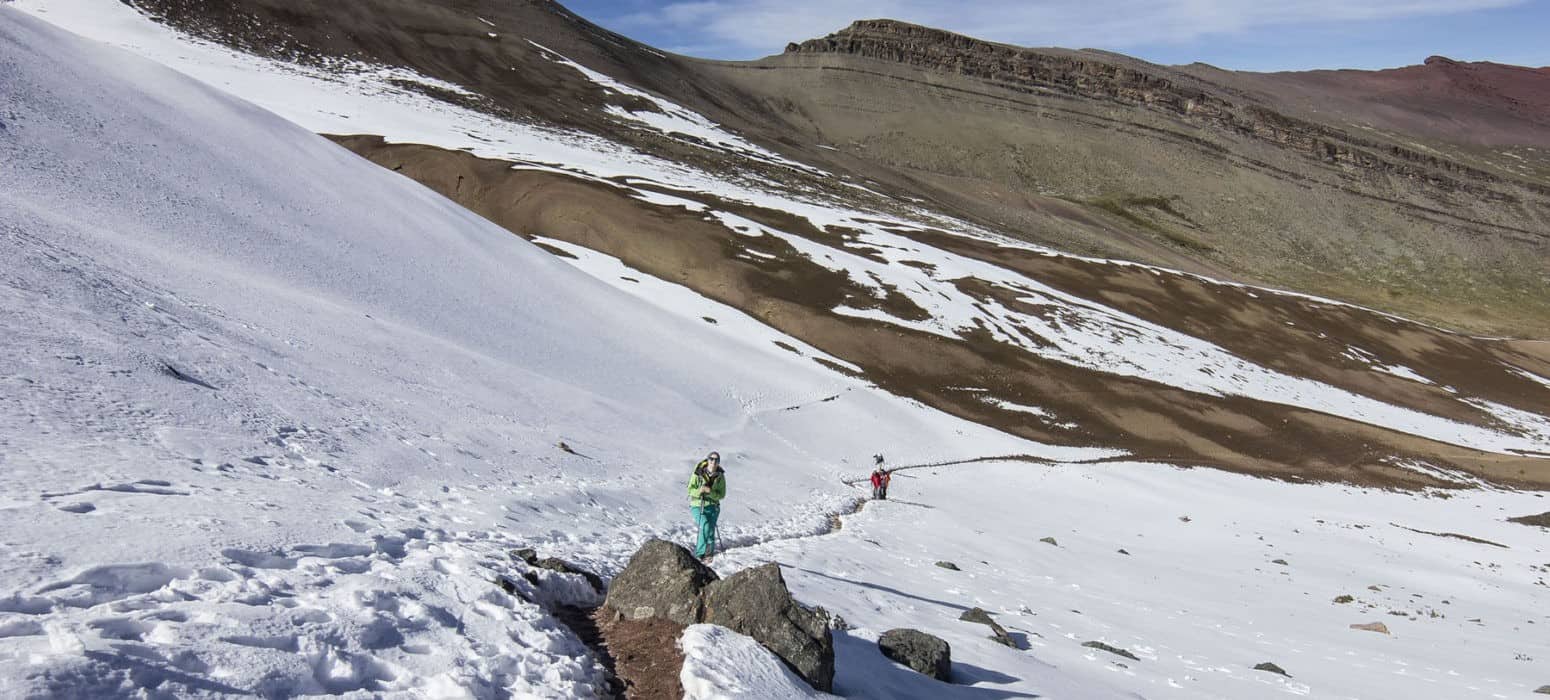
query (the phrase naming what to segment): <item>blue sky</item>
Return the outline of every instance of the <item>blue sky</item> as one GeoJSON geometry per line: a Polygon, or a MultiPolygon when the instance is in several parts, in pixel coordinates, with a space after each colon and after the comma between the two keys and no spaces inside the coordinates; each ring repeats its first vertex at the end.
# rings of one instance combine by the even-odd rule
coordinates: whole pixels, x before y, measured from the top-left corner
{"type": "Polygon", "coordinates": [[[822,36],[860,18],[891,17],[1017,45],[1109,49],[1167,65],[1200,61],[1239,70],[1292,70],[1322,68],[1380,68],[1414,64],[1435,53],[1460,60],[1486,60],[1532,66],[1550,66],[1550,0],[959,0],[560,0],[572,10],[601,25],[660,48],[706,58],[747,59],[780,52],[787,42],[822,36]]]}

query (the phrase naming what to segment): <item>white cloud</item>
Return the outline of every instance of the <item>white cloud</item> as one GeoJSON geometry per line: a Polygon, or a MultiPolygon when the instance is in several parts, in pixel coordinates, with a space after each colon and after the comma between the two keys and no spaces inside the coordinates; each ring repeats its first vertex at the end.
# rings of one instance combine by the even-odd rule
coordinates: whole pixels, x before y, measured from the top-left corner
{"type": "Polygon", "coordinates": [[[1454,14],[1522,4],[1525,0],[1046,0],[982,0],[966,2],[935,0],[696,0],[671,3],[623,18],[620,25],[672,33],[683,43],[724,47],[725,53],[748,55],[777,52],[788,42],[823,36],[859,19],[888,18],[946,29],[994,41],[1029,46],[1091,47],[1117,49],[1137,46],[1186,42],[1214,35],[1226,35],[1281,26],[1316,24],[1328,25],[1407,17],[1454,14]]]}

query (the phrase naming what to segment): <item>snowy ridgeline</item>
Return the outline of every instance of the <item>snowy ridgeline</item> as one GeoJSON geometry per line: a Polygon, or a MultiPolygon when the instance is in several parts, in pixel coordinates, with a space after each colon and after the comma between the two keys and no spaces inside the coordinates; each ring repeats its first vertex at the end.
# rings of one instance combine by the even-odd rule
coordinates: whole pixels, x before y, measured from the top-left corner
{"type": "MultiPolygon", "coordinates": [[[[0,8],[0,322],[0,696],[114,697],[339,693],[456,697],[591,696],[603,675],[579,642],[536,605],[498,589],[511,546],[532,546],[611,575],[647,536],[688,541],[683,485],[692,458],[713,447],[727,458],[732,495],[723,516],[722,573],[777,559],[799,599],[840,612],[856,629],[839,635],[837,693],[858,697],[1256,697],[1268,695],[1464,697],[1519,696],[1544,682],[1545,534],[1502,518],[1550,509],[1536,494],[1473,492],[1449,499],[1258,481],[1246,477],[1137,465],[1093,467],[981,463],[899,473],[891,502],[871,505],[829,536],[829,515],[853,505],[858,493],[842,485],[879,448],[921,463],[1020,453],[1068,463],[1112,456],[1113,452],[1039,446],[954,419],[822,368],[817,350],[659,280],[628,296],[442,199],[279,118],[176,73],[0,8]],[[928,681],[881,658],[872,640],[893,626],[919,627],[953,644],[955,686],[928,681]],[[957,615],[970,605],[988,609],[1012,631],[1020,649],[997,646],[957,615]],[[1132,651],[1133,661],[1080,645],[1089,640],[1132,651]],[[1288,669],[1291,679],[1250,670],[1264,660],[1288,669]],[[1382,620],[1390,637],[1347,626],[1382,620]],[[1462,533],[1496,545],[1427,533],[1462,533]]],[[[747,640],[698,626],[685,633],[683,683],[696,696],[796,697],[807,692],[747,640]]],[[[616,261],[590,257],[585,266],[617,278],[616,261]]]]}

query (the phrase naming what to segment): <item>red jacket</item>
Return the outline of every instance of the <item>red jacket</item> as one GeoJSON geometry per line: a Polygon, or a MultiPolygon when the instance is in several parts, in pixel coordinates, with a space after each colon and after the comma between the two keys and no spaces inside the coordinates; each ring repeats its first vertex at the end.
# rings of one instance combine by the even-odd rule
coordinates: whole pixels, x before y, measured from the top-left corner
{"type": "Polygon", "coordinates": [[[875,470],[870,477],[871,484],[875,487],[886,485],[889,481],[890,475],[881,470],[875,470]]]}

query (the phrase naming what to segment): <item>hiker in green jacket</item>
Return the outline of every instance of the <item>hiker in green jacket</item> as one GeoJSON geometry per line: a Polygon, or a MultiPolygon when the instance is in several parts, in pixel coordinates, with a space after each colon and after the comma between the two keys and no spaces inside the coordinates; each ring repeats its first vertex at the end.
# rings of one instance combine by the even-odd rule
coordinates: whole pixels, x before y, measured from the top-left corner
{"type": "Polygon", "coordinates": [[[720,503],[726,495],[726,482],[724,473],[721,467],[719,453],[713,451],[697,464],[688,484],[690,503],[699,531],[695,555],[702,559],[709,559],[714,553],[717,544],[716,537],[720,503]]]}

